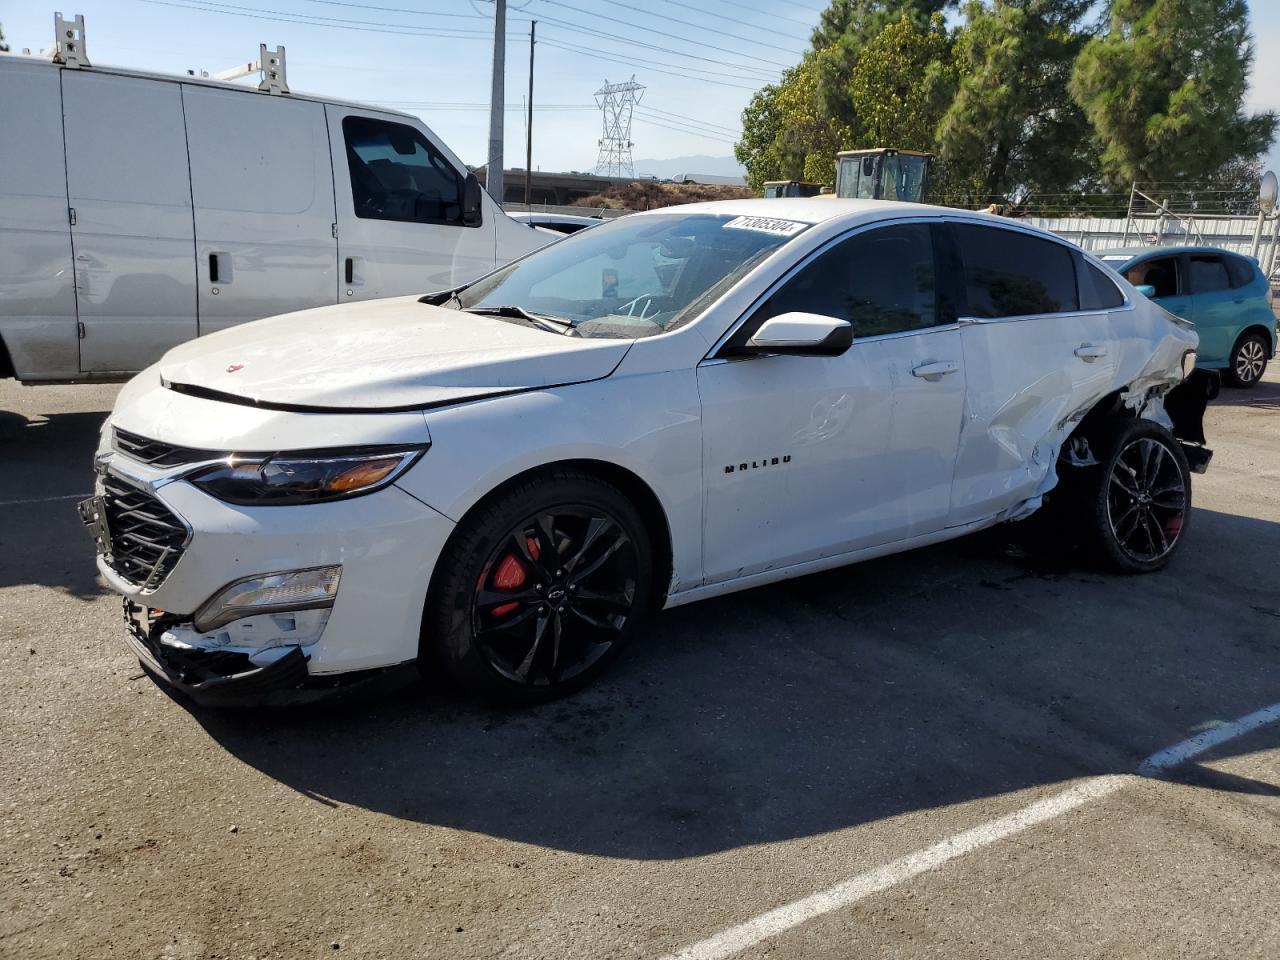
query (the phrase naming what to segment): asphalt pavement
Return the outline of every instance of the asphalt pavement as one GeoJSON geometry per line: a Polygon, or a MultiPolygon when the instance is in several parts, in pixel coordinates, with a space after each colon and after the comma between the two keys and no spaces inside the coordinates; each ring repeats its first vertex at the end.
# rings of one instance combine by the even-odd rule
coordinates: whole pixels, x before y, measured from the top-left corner
{"type": "Polygon", "coordinates": [[[146,680],[121,641],[119,603],[100,583],[73,505],[90,487],[90,456],[115,387],[0,387],[0,958],[458,958],[859,957],[1274,957],[1280,954],[1280,722],[1236,733],[1229,723],[1280,702],[1280,373],[1250,392],[1225,391],[1206,417],[1215,461],[1195,483],[1195,510],[1181,554],[1159,575],[1118,579],[1078,562],[1026,558],[1002,530],[663,613],[604,681],[571,699],[530,710],[493,709],[431,684],[371,703],[284,713],[191,711],[146,680]],[[1217,731],[1223,741],[1177,766],[1139,776],[1143,761],[1172,744],[1217,731]]]}

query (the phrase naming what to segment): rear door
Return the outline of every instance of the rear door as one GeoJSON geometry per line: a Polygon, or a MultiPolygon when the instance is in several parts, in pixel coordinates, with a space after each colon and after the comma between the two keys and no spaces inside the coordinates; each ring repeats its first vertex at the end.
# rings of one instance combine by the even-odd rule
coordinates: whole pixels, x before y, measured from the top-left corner
{"type": "Polygon", "coordinates": [[[967,315],[960,324],[968,386],[952,500],[952,525],[959,525],[995,515],[1037,495],[1055,459],[1061,424],[1111,390],[1116,348],[1112,324],[1104,308],[1081,310],[1076,275],[1077,253],[1066,244],[1017,230],[983,224],[956,222],[952,227],[964,263],[967,315]]]}
{"type": "Polygon", "coordinates": [[[359,109],[327,105],[327,113],[336,188],[338,227],[339,299],[343,301],[413,294],[443,289],[486,273],[495,266],[495,224],[487,206],[480,225],[463,225],[465,168],[434,139],[402,118],[359,109]]]}
{"type": "Polygon", "coordinates": [[[1227,265],[1221,254],[1192,252],[1186,256],[1189,291],[1194,300],[1194,321],[1200,340],[1197,350],[1197,361],[1212,365],[1225,364],[1241,326],[1242,306],[1245,299],[1242,291],[1233,290],[1227,265]]]}
{"type": "Polygon", "coordinates": [[[280,96],[186,85],[182,86],[191,163],[198,287],[199,332],[203,335],[239,322],[337,302],[337,247],[332,172],[323,104],[280,96]]]}
{"type": "Polygon", "coordinates": [[[80,366],[84,372],[134,372],[150,364],[171,347],[196,335],[195,255],[190,183],[180,84],[172,82],[62,70],[68,201],[75,218],[72,230],[78,317],[82,327],[80,366]]]}
{"type": "Polygon", "coordinates": [[[965,384],[959,331],[944,296],[929,222],[914,222],[874,228],[838,242],[800,268],[762,303],[715,357],[703,362],[697,372],[703,411],[705,503],[704,560],[706,581],[714,583],[940,530],[946,523],[965,384]],[[793,310],[850,320],[856,334],[852,347],[841,356],[761,356],[727,359],[766,319],[793,310]]]}

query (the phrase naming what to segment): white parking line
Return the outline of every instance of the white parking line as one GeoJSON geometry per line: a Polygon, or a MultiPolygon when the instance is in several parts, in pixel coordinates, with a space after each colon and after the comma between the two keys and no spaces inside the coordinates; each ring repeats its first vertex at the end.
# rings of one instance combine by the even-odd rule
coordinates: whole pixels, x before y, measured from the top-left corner
{"type": "MultiPolygon", "coordinates": [[[[1129,780],[1128,775],[1109,775],[1091,779],[997,819],[952,836],[939,843],[842,882],[826,890],[776,908],[666,956],[661,960],[723,960],[771,937],[818,917],[848,906],[940,866],[963,855],[1060,816],[1088,802],[1116,792],[1129,780]]],[[[1220,744],[1280,719],[1280,703],[1213,728],[1150,756],[1137,768],[1140,775],[1148,777],[1160,774],[1220,744]]]]}
{"type": "Polygon", "coordinates": [[[87,493],[79,493],[58,496],[4,501],[0,501],[0,507],[25,505],[70,500],[82,500],[92,495],[87,493]]]}

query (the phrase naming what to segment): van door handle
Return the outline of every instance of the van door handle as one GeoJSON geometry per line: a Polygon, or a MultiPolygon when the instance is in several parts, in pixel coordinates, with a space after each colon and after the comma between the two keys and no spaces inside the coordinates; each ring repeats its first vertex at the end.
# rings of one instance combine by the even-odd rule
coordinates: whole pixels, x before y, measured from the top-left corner
{"type": "Polygon", "coordinates": [[[1084,343],[1075,349],[1074,354],[1077,357],[1087,362],[1092,362],[1098,359],[1106,356],[1108,352],[1106,347],[1090,343],[1084,343]]]}
{"type": "Polygon", "coordinates": [[[214,253],[210,253],[208,258],[209,260],[209,278],[210,282],[215,284],[219,282],[219,269],[218,254],[214,253]]]}
{"type": "Polygon", "coordinates": [[[913,376],[933,382],[940,380],[944,376],[955,372],[960,368],[957,363],[950,361],[929,361],[921,365],[914,367],[911,371],[913,376]]]}
{"type": "Polygon", "coordinates": [[[349,257],[345,259],[344,274],[346,284],[352,284],[354,280],[354,257],[349,257]]]}

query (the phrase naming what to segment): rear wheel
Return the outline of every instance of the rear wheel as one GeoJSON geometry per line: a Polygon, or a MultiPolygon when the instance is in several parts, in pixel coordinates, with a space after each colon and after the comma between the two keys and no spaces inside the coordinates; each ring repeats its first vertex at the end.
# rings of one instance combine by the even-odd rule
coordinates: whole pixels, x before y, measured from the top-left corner
{"type": "Polygon", "coordinates": [[[1122,421],[1100,435],[1096,451],[1100,464],[1089,485],[1089,528],[1101,558],[1115,570],[1131,573],[1152,572],[1165,566],[1184,538],[1191,511],[1191,477],[1186,458],[1177,440],[1161,425],[1142,419],[1122,421]]]}
{"type": "Polygon", "coordinates": [[[1255,331],[1243,334],[1233,348],[1229,360],[1229,366],[1224,373],[1227,384],[1239,388],[1252,388],[1259,382],[1265,371],[1270,351],[1270,344],[1265,334],[1255,331]]]}
{"type": "Polygon", "coordinates": [[[424,653],[433,652],[453,678],[470,690],[495,699],[521,703],[543,702],[576,690],[603,672],[631,638],[652,597],[652,556],[646,528],[635,506],[615,487],[588,474],[560,470],[503,493],[464,521],[441,556],[424,620],[424,653]]]}

